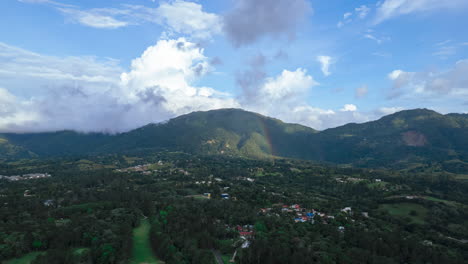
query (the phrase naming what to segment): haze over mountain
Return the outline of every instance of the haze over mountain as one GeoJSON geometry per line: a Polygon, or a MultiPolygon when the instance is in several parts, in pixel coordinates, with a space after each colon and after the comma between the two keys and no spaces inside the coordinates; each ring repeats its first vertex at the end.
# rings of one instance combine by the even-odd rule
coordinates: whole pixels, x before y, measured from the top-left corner
{"type": "Polygon", "coordinates": [[[468,166],[468,114],[451,114],[443,115],[427,109],[421,109],[402,111],[371,122],[360,124],[351,123],[340,127],[319,131],[301,125],[285,123],[279,120],[263,116],[259,114],[238,109],[221,109],[204,112],[195,112],[172,119],[166,123],[150,124],[130,132],[113,135],[98,133],[85,134],[71,131],[64,131],[49,133],[23,134],[0,134],[0,157],[9,159],[14,158],[84,155],[133,152],[146,150],[157,151],[164,150],[213,155],[231,155],[254,158],[286,157],[321,161],[369,167],[405,167],[437,162],[450,165],[450,171],[466,170],[468,166]]]}

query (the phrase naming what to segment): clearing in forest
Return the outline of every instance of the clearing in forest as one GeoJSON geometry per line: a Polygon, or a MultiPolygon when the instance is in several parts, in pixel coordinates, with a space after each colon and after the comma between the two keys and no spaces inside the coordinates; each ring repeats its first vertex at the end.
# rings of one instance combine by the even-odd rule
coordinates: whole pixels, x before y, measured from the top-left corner
{"type": "Polygon", "coordinates": [[[159,261],[154,255],[151,248],[150,243],[149,234],[150,236],[150,225],[149,220],[150,219],[146,218],[141,220],[140,226],[133,230],[133,245],[132,258],[130,263],[135,264],[152,264],[163,263],[159,261]]]}
{"type": "Polygon", "coordinates": [[[25,255],[19,258],[8,260],[1,263],[3,264],[29,264],[38,256],[42,254],[44,254],[44,252],[32,252],[30,253],[25,255]]]}
{"type": "Polygon", "coordinates": [[[401,217],[409,219],[411,223],[420,224],[424,224],[428,211],[425,207],[419,204],[413,203],[396,203],[392,204],[381,204],[378,209],[387,211],[391,215],[397,217],[401,217]]]}

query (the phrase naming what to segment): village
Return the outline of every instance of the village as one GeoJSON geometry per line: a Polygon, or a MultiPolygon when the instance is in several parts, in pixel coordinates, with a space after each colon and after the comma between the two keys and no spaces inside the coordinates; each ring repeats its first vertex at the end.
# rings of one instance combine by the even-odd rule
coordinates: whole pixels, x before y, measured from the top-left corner
{"type": "Polygon", "coordinates": [[[152,171],[150,167],[153,165],[151,164],[145,164],[143,165],[139,165],[127,168],[119,169],[114,170],[117,172],[123,172],[128,173],[135,172],[139,172],[143,174],[148,175],[152,173],[152,171]]]}
{"type": "Polygon", "coordinates": [[[51,177],[51,175],[47,173],[30,173],[32,174],[16,175],[10,176],[6,176],[0,175],[0,180],[3,179],[10,181],[18,181],[27,180],[38,179],[47,178],[51,177]]]}

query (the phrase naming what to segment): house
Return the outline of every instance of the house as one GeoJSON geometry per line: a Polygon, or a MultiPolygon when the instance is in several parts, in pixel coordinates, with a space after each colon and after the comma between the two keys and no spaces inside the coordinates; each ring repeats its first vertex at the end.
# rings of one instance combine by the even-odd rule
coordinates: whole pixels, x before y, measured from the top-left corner
{"type": "Polygon", "coordinates": [[[341,212],[347,213],[351,213],[352,211],[351,207],[346,207],[340,211],[343,211],[341,212]]]}
{"type": "Polygon", "coordinates": [[[53,206],[54,205],[54,201],[50,199],[43,202],[45,203],[42,203],[46,206],[53,206]]]}
{"type": "Polygon", "coordinates": [[[308,220],[307,217],[297,217],[293,220],[297,223],[299,222],[303,223],[307,221],[308,220]]]}
{"type": "Polygon", "coordinates": [[[382,182],[382,180],[380,179],[375,179],[375,182],[382,182]]]}
{"type": "Polygon", "coordinates": [[[221,197],[224,199],[229,199],[229,194],[225,193],[223,193],[222,195],[221,193],[221,197]]]}
{"type": "Polygon", "coordinates": [[[345,231],[345,227],[343,226],[339,226],[338,229],[338,231],[343,232],[345,231]]]}
{"type": "Polygon", "coordinates": [[[300,209],[300,205],[296,204],[292,205],[289,207],[292,209],[300,209]]]}

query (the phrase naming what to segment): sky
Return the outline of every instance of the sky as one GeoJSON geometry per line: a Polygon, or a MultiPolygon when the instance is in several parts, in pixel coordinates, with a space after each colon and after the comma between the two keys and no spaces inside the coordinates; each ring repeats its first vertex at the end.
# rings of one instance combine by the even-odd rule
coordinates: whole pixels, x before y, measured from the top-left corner
{"type": "Polygon", "coordinates": [[[427,108],[443,113],[468,113],[468,0],[326,0],[84,0],[1,0],[0,5],[0,132],[36,132],[66,130],[115,133],[128,131],[150,123],[162,122],[183,114],[222,108],[240,108],[321,130],[352,122],[363,123],[404,109],[427,108]]]}

